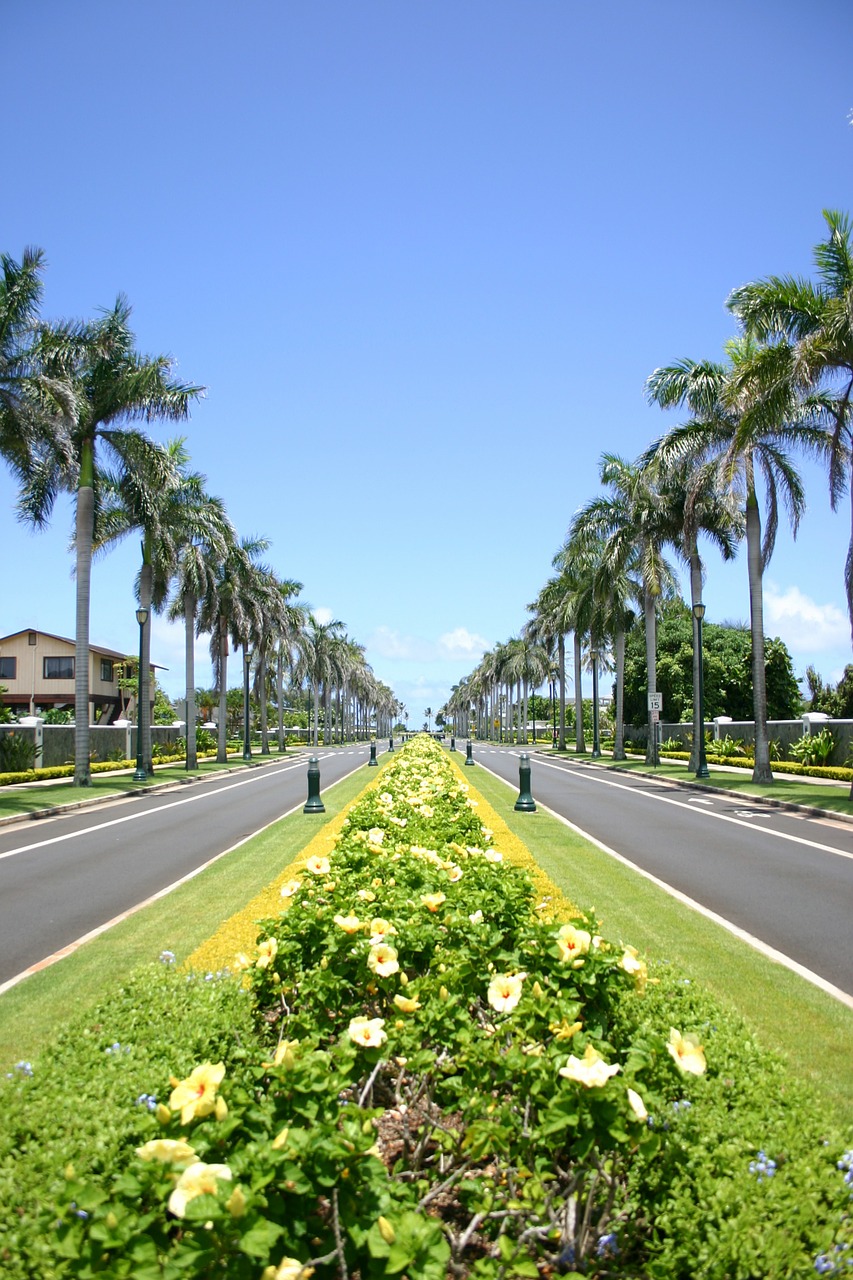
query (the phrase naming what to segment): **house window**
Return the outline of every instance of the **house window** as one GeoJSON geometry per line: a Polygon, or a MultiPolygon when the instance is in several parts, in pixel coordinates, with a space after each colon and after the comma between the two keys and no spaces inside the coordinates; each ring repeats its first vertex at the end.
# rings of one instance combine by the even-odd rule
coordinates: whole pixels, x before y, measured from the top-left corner
{"type": "Polygon", "coordinates": [[[113,683],[114,675],[113,661],[102,657],[100,665],[100,677],[102,682],[113,683]]]}
{"type": "Polygon", "coordinates": [[[16,657],[0,657],[0,679],[16,679],[16,657]]]}
{"type": "Polygon", "coordinates": [[[61,657],[44,657],[43,662],[43,678],[47,680],[52,679],[71,680],[75,679],[75,660],[73,656],[61,657]]]}

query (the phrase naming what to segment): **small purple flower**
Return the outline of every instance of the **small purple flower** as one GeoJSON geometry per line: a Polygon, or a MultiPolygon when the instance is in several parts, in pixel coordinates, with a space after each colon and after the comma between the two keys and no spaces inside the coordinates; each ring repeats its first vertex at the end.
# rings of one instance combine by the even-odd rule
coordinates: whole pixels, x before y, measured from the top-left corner
{"type": "Polygon", "coordinates": [[[771,1157],[770,1159],[763,1150],[758,1152],[758,1158],[750,1162],[749,1167],[750,1173],[757,1175],[757,1180],[759,1183],[774,1176],[777,1169],[777,1164],[771,1157]]]}
{"type": "Polygon", "coordinates": [[[618,1247],[616,1235],[613,1231],[599,1237],[596,1248],[598,1257],[615,1256],[618,1252],[618,1247]]]}
{"type": "Polygon", "coordinates": [[[15,1064],[15,1070],[24,1076],[31,1077],[34,1073],[32,1065],[29,1061],[21,1060],[15,1064]]]}
{"type": "Polygon", "coordinates": [[[170,950],[162,950],[159,956],[160,962],[167,965],[171,965],[175,963],[176,957],[174,952],[170,950]]]}

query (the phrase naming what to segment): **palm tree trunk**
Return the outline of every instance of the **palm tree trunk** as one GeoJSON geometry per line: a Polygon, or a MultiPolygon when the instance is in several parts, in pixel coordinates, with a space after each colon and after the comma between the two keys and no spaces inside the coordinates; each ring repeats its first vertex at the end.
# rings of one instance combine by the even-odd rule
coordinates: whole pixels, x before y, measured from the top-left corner
{"type": "Polygon", "coordinates": [[[315,680],[313,687],[313,703],[314,713],[313,736],[313,745],[316,751],[318,747],[319,727],[319,682],[315,680]]]}
{"type": "MultiPolygon", "coordinates": [[[[648,691],[650,695],[656,693],[656,631],[655,598],[647,587],[644,590],[644,614],[646,658],[648,682],[648,691]]],[[[657,740],[657,722],[652,719],[652,711],[648,710],[648,733],[645,762],[656,767],[659,763],[659,754],[657,740]]]]}
{"type": "Polygon", "coordinates": [[[187,771],[196,770],[198,766],[196,735],[196,711],[194,657],[194,640],[196,601],[193,593],[185,592],[183,598],[185,634],[185,674],[186,696],[186,758],[185,767],[187,771]]]}
{"type": "Polygon", "coordinates": [[[141,645],[141,669],[139,673],[139,719],[141,739],[141,756],[145,770],[149,774],[153,773],[152,754],[150,652],[152,610],[151,605],[153,590],[153,569],[145,543],[143,543],[143,561],[140,573],[140,586],[139,595],[140,607],[146,610],[146,620],[142,628],[141,645]]]}
{"type": "Polygon", "coordinates": [[[227,617],[223,614],[219,619],[219,718],[217,744],[217,763],[225,763],[227,759],[227,671],[228,646],[227,617]]]}
{"type": "MultiPolygon", "coordinates": [[[[695,774],[699,769],[701,745],[704,732],[704,724],[700,724],[699,715],[700,689],[700,660],[698,636],[699,622],[694,613],[693,620],[693,723],[691,754],[689,766],[690,771],[695,774]]],[[[702,600],[702,564],[696,547],[691,550],[690,561],[691,610],[702,600]]]]}
{"type": "Polygon", "coordinates": [[[282,646],[279,645],[277,656],[276,681],[277,719],[278,749],[282,753],[285,749],[283,715],[284,717],[283,698],[283,657],[282,646]]]}
{"type": "Polygon", "coordinates": [[[624,671],[626,638],[624,628],[619,628],[614,637],[614,647],[616,674],[615,718],[613,760],[624,760],[626,756],[624,748],[624,671]]]}
{"type": "Polygon", "coordinates": [[[752,648],[753,705],[755,744],[755,756],[752,782],[767,784],[774,782],[770,769],[764,646],[763,607],[763,569],[761,551],[761,521],[750,468],[746,509],[746,536],[750,607],[750,620],[752,648]]]}
{"type": "Polygon", "coordinates": [[[558,750],[566,751],[566,683],[565,660],[565,635],[561,633],[558,640],[559,688],[559,717],[558,740],[558,750]]]}
{"type": "Polygon", "coordinates": [[[77,491],[76,514],[76,624],[75,647],[75,764],[74,785],[83,787],[91,785],[90,765],[89,704],[89,622],[94,506],[94,492],[92,483],[93,461],[90,448],[84,448],[84,460],[81,469],[81,484],[77,491]],[[88,482],[82,481],[88,455],[88,482]]]}
{"type": "Polygon", "coordinates": [[[265,649],[261,648],[259,659],[258,681],[260,693],[260,720],[261,742],[261,755],[270,755],[270,750],[268,738],[267,686],[267,675],[265,649]]]}
{"type": "Polygon", "coordinates": [[[575,714],[576,722],[575,733],[576,741],[575,748],[577,753],[586,753],[583,716],[582,678],[582,660],[581,637],[576,630],[573,634],[573,650],[575,681],[575,714]]]}

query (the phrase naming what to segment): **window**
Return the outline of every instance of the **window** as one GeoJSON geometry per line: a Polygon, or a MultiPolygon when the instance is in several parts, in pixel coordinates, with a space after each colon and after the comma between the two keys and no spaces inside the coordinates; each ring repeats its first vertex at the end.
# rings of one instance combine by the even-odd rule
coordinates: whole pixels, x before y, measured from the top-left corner
{"type": "Polygon", "coordinates": [[[102,682],[112,683],[114,678],[114,672],[113,663],[110,659],[102,658],[100,665],[100,677],[102,682]]]}
{"type": "Polygon", "coordinates": [[[16,657],[0,657],[0,679],[16,679],[16,657]]]}
{"type": "Polygon", "coordinates": [[[65,657],[44,657],[43,662],[43,678],[47,680],[52,679],[71,680],[75,679],[75,659],[71,656],[65,657]]]}

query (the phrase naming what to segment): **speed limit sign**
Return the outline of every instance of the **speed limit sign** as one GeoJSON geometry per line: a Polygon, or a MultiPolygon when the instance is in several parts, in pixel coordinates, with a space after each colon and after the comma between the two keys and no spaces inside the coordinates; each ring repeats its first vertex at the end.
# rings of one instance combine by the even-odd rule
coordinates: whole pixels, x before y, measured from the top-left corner
{"type": "Polygon", "coordinates": [[[662,694],[658,692],[648,692],[648,710],[653,713],[655,712],[660,713],[663,709],[662,700],[662,694]]]}

